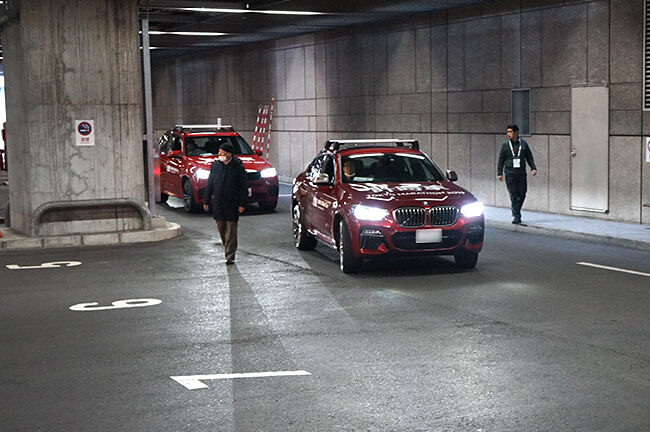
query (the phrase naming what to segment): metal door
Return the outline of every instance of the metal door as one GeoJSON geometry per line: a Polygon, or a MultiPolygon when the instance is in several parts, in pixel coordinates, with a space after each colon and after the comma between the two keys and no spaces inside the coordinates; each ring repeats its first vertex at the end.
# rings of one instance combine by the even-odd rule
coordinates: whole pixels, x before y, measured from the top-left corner
{"type": "Polygon", "coordinates": [[[609,91],[607,87],[572,87],[571,138],[572,147],[571,154],[571,209],[578,210],[604,213],[608,211],[609,149],[609,91]]]}

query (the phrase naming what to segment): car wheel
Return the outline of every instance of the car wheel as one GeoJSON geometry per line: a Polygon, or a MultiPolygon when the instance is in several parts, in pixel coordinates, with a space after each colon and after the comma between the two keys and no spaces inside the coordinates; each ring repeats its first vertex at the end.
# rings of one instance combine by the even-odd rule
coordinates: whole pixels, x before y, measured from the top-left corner
{"type": "Polygon", "coordinates": [[[274,201],[268,202],[260,202],[259,205],[260,209],[264,211],[274,211],[277,205],[277,200],[274,201]]]}
{"type": "Polygon", "coordinates": [[[475,268],[478,260],[478,253],[467,253],[463,254],[458,254],[454,256],[455,260],[456,266],[460,268],[469,269],[475,268]]]}
{"type": "Polygon", "coordinates": [[[295,204],[293,208],[293,234],[295,247],[301,250],[313,250],[316,246],[317,242],[316,238],[310,235],[304,227],[301,220],[301,215],[300,211],[299,204],[295,204]]]}
{"type": "Polygon", "coordinates": [[[186,179],[183,183],[183,201],[184,209],[189,213],[196,213],[199,211],[199,207],[196,203],[194,199],[193,189],[190,181],[186,179]]]}
{"type": "Polygon", "coordinates": [[[344,273],[353,273],[359,270],[360,265],[360,261],[354,257],[352,250],[352,246],[349,232],[346,224],[342,219],[340,222],[340,234],[339,247],[340,267],[344,273]]]}

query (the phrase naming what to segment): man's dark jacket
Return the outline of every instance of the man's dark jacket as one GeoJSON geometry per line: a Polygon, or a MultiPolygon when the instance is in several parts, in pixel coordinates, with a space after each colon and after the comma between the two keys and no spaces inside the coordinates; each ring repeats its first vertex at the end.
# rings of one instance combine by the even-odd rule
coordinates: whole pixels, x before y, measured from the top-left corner
{"type": "Polygon", "coordinates": [[[526,161],[531,168],[536,171],[536,167],[532,153],[526,141],[519,139],[513,142],[512,141],[514,154],[520,156],[520,168],[513,168],[513,161],[514,157],[510,148],[510,145],[508,140],[502,143],[502,144],[497,165],[497,175],[501,176],[505,169],[505,174],[510,175],[526,175],[526,161]],[[521,145],[521,153],[518,152],[521,145]]]}
{"type": "Polygon", "coordinates": [[[247,183],[247,175],[242,163],[239,159],[233,156],[230,162],[226,164],[218,160],[214,161],[211,165],[210,172],[205,191],[205,203],[211,206],[212,213],[215,220],[237,221],[239,217],[238,207],[246,207],[247,203],[248,188],[247,183]]]}

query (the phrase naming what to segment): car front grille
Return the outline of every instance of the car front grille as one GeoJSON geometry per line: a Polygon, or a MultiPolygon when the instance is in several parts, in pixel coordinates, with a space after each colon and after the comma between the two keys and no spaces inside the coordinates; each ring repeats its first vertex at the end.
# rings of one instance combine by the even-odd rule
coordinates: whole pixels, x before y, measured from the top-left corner
{"type": "Polygon", "coordinates": [[[262,179],[259,171],[250,171],[248,172],[247,173],[247,180],[250,181],[254,181],[262,179]]]}
{"type": "MultiPolygon", "coordinates": [[[[400,227],[411,228],[424,226],[426,222],[426,212],[424,208],[416,207],[404,207],[394,210],[394,216],[395,220],[400,227]]],[[[458,215],[458,208],[454,206],[439,206],[429,209],[429,219],[428,224],[432,226],[447,226],[452,225],[456,222],[458,215]]]]}
{"type": "Polygon", "coordinates": [[[420,227],[424,225],[426,216],[426,212],[423,208],[415,207],[402,207],[394,210],[394,217],[398,225],[402,227],[420,227]]]}
{"type": "Polygon", "coordinates": [[[458,215],[458,208],[454,206],[438,206],[430,209],[429,217],[430,225],[435,226],[445,226],[452,225],[456,222],[458,215]]]}

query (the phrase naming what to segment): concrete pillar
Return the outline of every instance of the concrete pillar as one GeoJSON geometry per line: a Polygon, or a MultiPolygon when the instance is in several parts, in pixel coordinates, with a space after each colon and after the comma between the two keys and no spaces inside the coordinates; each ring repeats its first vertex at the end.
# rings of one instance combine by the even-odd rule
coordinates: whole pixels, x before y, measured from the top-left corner
{"type": "Polygon", "coordinates": [[[12,229],[27,235],[58,235],[82,233],[121,231],[144,228],[143,215],[131,204],[144,205],[145,185],[142,138],[143,134],[142,96],[137,0],[13,0],[2,29],[7,112],[7,133],[9,164],[10,216],[12,229]],[[90,120],[93,125],[94,143],[81,140],[86,137],[76,127],[79,120],[90,120]],[[67,205],[58,207],[57,203],[68,204],[72,201],[83,203],[79,208],[67,205]]]}

